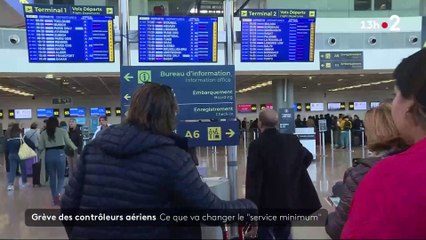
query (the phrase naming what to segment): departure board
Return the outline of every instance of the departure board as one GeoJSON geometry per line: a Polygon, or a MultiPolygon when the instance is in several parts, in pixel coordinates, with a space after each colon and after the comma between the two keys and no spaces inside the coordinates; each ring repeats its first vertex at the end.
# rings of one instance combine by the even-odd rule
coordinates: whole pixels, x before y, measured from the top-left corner
{"type": "Polygon", "coordinates": [[[112,7],[77,6],[54,5],[24,5],[24,10],[26,22],[29,62],[114,62],[114,31],[113,27],[114,11],[112,7]]]}
{"type": "Polygon", "coordinates": [[[182,17],[160,16],[139,16],[139,62],[217,62],[218,23],[218,19],[214,17],[182,17]]]}
{"type": "Polygon", "coordinates": [[[314,62],[315,29],[316,10],[269,10],[245,10],[241,11],[241,62],[314,62]]]}

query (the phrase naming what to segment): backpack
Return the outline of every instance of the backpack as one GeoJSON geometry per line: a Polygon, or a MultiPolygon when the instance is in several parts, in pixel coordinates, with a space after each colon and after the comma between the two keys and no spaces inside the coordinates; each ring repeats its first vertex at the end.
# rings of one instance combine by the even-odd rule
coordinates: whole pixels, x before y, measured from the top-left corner
{"type": "Polygon", "coordinates": [[[351,129],[351,125],[350,121],[346,120],[348,121],[345,121],[344,125],[344,129],[346,130],[350,130],[351,129]]]}

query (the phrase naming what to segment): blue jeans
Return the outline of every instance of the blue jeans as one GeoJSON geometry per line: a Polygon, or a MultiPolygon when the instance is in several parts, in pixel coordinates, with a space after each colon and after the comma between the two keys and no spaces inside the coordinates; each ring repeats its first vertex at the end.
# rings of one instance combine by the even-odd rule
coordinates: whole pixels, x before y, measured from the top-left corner
{"type": "Polygon", "coordinates": [[[342,148],[343,147],[348,148],[349,146],[349,132],[347,131],[341,131],[340,140],[342,148]]]}
{"type": "Polygon", "coordinates": [[[259,226],[258,233],[258,239],[262,240],[265,239],[291,239],[291,223],[286,224],[288,225],[282,226],[259,226]]]}
{"type": "Polygon", "coordinates": [[[46,166],[48,177],[49,175],[49,180],[52,196],[53,197],[55,197],[59,195],[63,189],[64,185],[65,171],[66,160],[64,150],[62,149],[48,149],[46,150],[45,159],[46,166]]]}
{"type": "Polygon", "coordinates": [[[16,154],[9,154],[8,158],[10,167],[8,175],[8,185],[13,185],[16,175],[18,164],[20,165],[21,172],[22,184],[23,184],[27,183],[26,164],[25,160],[21,161],[18,155],[16,154]]]}

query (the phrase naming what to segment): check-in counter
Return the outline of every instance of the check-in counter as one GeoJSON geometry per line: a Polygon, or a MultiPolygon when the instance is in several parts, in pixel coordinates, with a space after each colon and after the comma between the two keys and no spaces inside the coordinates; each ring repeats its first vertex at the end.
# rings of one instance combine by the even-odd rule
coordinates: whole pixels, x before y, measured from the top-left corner
{"type": "MultiPolygon", "coordinates": [[[[221,199],[224,200],[230,200],[230,187],[229,180],[225,178],[219,177],[210,177],[206,178],[201,179],[209,186],[213,193],[221,199]]],[[[221,239],[223,238],[222,231],[220,226],[210,226],[202,225],[202,239],[221,239]]]]}
{"type": "Polygon", "coordinates": [[[296,128],[295,131],[295,135],[298,136],[299,139],[301,143],[306,149],[310,151],[313,156],[313,159],[316,159],[316,136],[315,129],[313,128],[296,128]]]}

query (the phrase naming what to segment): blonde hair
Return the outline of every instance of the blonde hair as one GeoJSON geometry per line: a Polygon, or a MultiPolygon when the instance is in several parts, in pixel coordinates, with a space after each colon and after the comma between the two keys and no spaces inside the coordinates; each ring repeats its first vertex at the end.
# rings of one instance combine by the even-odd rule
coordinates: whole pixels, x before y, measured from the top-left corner
{"type": "Polygon", "coordinates": [[[367,137],[368,143],[368,149],[375,153],[379,153],[384,151],[388,151],[394,149],[403,149],[407,146],[404,140],[401,138],[396,126],[392,118],[391,109],[391,104],[386,102],[379,105],[379,107],[370,110],[366,113],[364,122],[365,126],[365,132],[367,137]]]}

